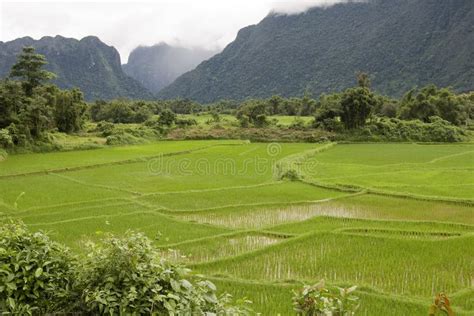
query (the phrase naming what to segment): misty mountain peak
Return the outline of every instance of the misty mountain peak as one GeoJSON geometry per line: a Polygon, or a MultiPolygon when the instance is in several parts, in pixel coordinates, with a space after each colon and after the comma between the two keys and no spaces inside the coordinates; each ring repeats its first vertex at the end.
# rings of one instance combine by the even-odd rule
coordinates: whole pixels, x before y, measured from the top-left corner
{"type": "Polygon", "coordinates": [[[354,75],[360,71],[368,72],[372,76],[373,88],[380,93],[395,96],[414,87],[433,83],[439,86],[451,86],[458,91],[474,90],[474,61],[472,57],[474,38],[474,2],[470,0],[372,0],[346,2],[326,7],[316,7],[308,10],[303,14],[270,14],[258,24],[241,29],[236,39],[221,52],[192,71],[181,76],[159,93],[162,98],[184,97],[203,102],[212,102],[220,98],[243,99],[250,97],[267,97],[277,93],[283,96],[301,96],[306,90],[317,96],[322,93],[341,91],[354,85],[354,75]]]}
{"type": "Polygon", "coordinates": [[[138,81],[152,92],[156,93],[176,79],[180,75],[195,68],[198,64],[214,55],[217,52],[203,49],[194,49],[172,46],[164,42],[150,46],[140,46],[133,50],[129,57],[128,63],[123,66],[124,71],[130,76],[138,81]]]}

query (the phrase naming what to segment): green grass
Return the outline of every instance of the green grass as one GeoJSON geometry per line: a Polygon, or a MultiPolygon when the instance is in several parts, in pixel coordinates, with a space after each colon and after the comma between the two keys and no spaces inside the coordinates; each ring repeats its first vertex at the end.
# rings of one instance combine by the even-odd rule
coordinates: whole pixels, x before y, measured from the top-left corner
{"type": "MultiPolygon", "coordinates": [[[[474,311],[473,292],[474,250],[474,206],[472,202],[474,145],[361,144],[265,144],[240,141],[167,141],[142,145],[42,154],[11,155],[0,163],[0,220],[21,219],[33,230],[46,230],[55,239],[81,252],[84,241],[101,239],[106,233],[122,234],[129,229],[141,231],[154,240],[166,258],[190,265],[215,280],[221,291],[227,291],[237,297],[246,296],[255,302],[253,307],[265,315],[292,315],[291,291],[305,283],[315,283],[323,278],[334,284],[362,286],[358,293],[361,298],[360,315],[425,315],[433,294],[446,290],[458,315],[472,315],[474,311]],[[281,175],[292,169],[296,169],[302,181],[281,180],[281,175]],[[464,203],[448,202],[455,199],[464,203]]],[[[282,124],[290,124],[294,118],[278,117],[282,124]]],[[[211,117],[196,116],[201,125],[211,117]]],[[[224,125],[230,123],[231,117],[222,116],[224,125]]]]}
{"type": "Polygon", "coordinates": [[[162,249],[163,255],[172,260],[187,263],[196,263],[210,261],[241,254],[273,245],[285,239],[282,235],[265,234],[256,232],[243,232],[239,233],[226,234],[221,236],[214,236],[194,241],[180,243],[172,245],[168,245],[162,249]]]}
{"type": "Polygon", "coordinates": [[[57,240],[75,248],[80,248],[83,241],[100,238],[105,233],[123,234],[127,230],[142,231],[155,240],[157,245],[169,244],[231,232],[226,229],[176,220],[147,207],[128,200],[109,200],[107,201],[95,202],[82,204],[60,205],[50,208],[33,209],[19,212],[9,211],[9,218],[16,219],[21,219],[34,230],[41,230],[48,231],[57,240]]]}
{"type": "Polygon", "coordinates": [[[161,154],[167,154],[190,150],[194,150],[215,145],[232,144],[238,144],[242,141],[228,141],[224,142],[220,141],[164,141],[144,145],[140,145],[119,147],[110,147],[91,150],[57,152],[14,155],[9,156],[7,160],[0,161],[0,176],[20,174],[68,168],[74,168],[100,164],[114,163],[127,160],[134,159],[159,156],[161,154]]]}
{"type": "Polygon", "coordinates": [[[290,280],[312,280],[325,279],[331,282],[359,284],[375,288],[386,293],[424,297],[430,297],[441,291],[452,293],[471,286],[474,257],[473,253],[465,250],[474,248],[474,234],[442,240],[432,241],[401,238],[384,238],[372,236],[361,236],[332,233],[316,233],[286,242],[264,250],[222,261],[217,261],[199,266],[199,271],[212,274],[222,274],[244,279],[275,281],[290,280]],[[450,255],[442,255],[439,249],[445,249],[450,255]]]}
{"type": "MultiPolygon", "coordinates": [[[[188,119],[194,119],[201,127],[209,126],[214,124],[218,124],[224,127],[238,124],[238,121],[234,115],[222,114],[219,115],[220,121],[215,123],[212,119],[212,115],[208,114],[201,114],[197,115],[193,114],[186,114],[184,115],[178,115],[178,117],[188,119]]],[[[308,124],[314,120],[314,117],[310,116],[282,116],[277,115],[273,116],[268,116],[268,120],[276,120],[277,124],[284,126],[289,126],[294,123],[296,119],[300,119],[306,124],[308,124]]]]}
{"type": "MultiPolygon", "coordinates": [[[[216,122],[213,122],[211,114],[181,114],[183,115],[178,115],[179,118],[192,119],[196,120],[197,124],[203,126],[203,125],[207,125],[210,123],[214,124],[216,122]]],[[[235,123],[237,123],[237,120],[235,116],[226,114],[219,114],[220,120],[219,124],[224,125],[235,123]]]]}
{"type": "Polygon", "coordinates": [[[121,197],[131,195],[123,192],[90,186],[86,186],[52,175],[33,175],[35,176],[8,178],[10,179],[0,179],[0,201],[14,208],[16,203],[17,209],[21,210],[34,207],[45,206],[94,200],[121,197]]]}
{"type": "Polygon", "coordinates": [[[269,116],[269,120],[276,119],[278,123],[279,124],[283,126],[289,126],[297,120],[301,120],[306,124],[308,124],[314,121],[314,117],[310,116],[269,116]]]}
{"type": "Polygon", "coordinates": [[[237,207],[241,208],[250,207],[261,205],[277,205],[292,203],[299,203],[304,202],[309,203],[328,198],[337,197],[344,194],[340,192],[320,189],[300,183],[288,182],[282,182],[274,184],[262,186],[234,189],[221,190],[223,189],[198,192],[187,191],[183,193],[146,195],[137,199],[140,201],[152,205],[175,211],[205,211],[220,208],[237,207]]]}
{"type": "Polygon", "coordinates": [[[426,221],[389,220],[371,220],[356,218],[320,216],[322,217],[314,217],[304,221],[294,222],[277,226],[270,228],[272,232],[287,234],[294,234],[299,235],[314,232],[325,232],[338,231],[346,229],[388,229],[400,231],[425,232],[427,233],[434,232],[441,232],[461,234],[474,233],[474,226],[470,225],[440,222],[426,221]]]}
{"type": "MultiPolygon", "coordinates": [[[[263,315],[290,315],[294,314],[291,303],[292,291],[300,288],[300,284],[280,284],[249,282],[225,279],[226,278],[215,278],[211,280],[218,286],[218,289],[222,292],[232,293],[234,297],[245,297],[252,301],[252,307],[263,315]]],[[[357,315],[385,315],[390,316],[413,315],[426,315],[429,306],[429,302],[380,294],[373,291],[356,291],[357,295],[361,298],[359,309],[357,315]]],[[[458,309],[456,311],[458,315],[469,315],[469,312],[464,312],[458,309]]]]}
{"type": "Polygon", "coordinates": [[[347,144],[336,146],[332,149],[321,153],[306,161],[301,170],[308,180],[326,184],[352,186],[371,189],[382,192],[405,194],[430,197],[463,199],[472,201],[474,186],[474,169],[473,160],[474,146],[465,144],[459,145],[428,145],[406,144],[347,144]]]}
{"type": "MultiPolygon", "coordinates": [[[[156,157],[157,158],[144,162],[137,162],[126,166],[120,165],[107,165],[92,169],[69,172],[65,175],[70,178],[85,183],[96,184],[136,191],[144,193],[180,191],[195,189],[206,189],[254,185],[268,182],[273,180],[272,164],[283,157],[294,154],[300,151],[323,146],[318,144],[284,144],[277,148],[278,152],[273,156],[267,152],[268,144],[244,144],[237,146],[215,146],[207,149],[181,155],[156,157]]],[[[183,147],[189,142],[183,142],[183,147]]],[[[228,142],[220,142],[221,145],[228,142]]]]}

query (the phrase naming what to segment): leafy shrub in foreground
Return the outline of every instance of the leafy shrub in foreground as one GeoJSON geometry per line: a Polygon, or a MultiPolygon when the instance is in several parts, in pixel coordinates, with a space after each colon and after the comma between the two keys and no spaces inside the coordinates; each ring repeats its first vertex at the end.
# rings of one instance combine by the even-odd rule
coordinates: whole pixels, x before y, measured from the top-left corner
{"type": "Polygon", "coordinates": [[[45,314],[66,308],[71,296],[72,283],[74,275],[74,261],[66,248],[59,244],[50,240],[46,235],[40,232],[34,233],[29,232],[24,224],[8,224],[0,227],[0,313],[25,315],[32,314],[45,314]]]}
{"type": "Polygon", "coordinates": [[[333,288],[325,286],[324,279],[318,283],[312,286],[306,286],[299,292],[294,293],[293,301],[294,309],[299,315],[312,316],[350,316],[355,315],[356,310],[359,308],[359,298],[352,294],[356,289],[356,285],[347,289],[335,287],[333,288]]]}
{"type": "Polygon", "coordinates": [[[128,232],[121,238],[110,236],[100,243],[88,243],[88,256],[78,260],[63,246],[50,240],[45,234],[40,232],[34,233],[29,232],[24,224],[14,223],[0,226],[0,314],[29,315],[60,314],[100,315],[104,314],[111,315],[248,315],[251,311],[244,300],[240,305],[232,306],[230,294],[217,297],[215,284],[205,280],[190,282],[189,270],[161,259],[159,253],[153,247],[151,241],[142,234],[128,232]]]}
{"type": "Polygon", "coordinates": [[[160,255],[153,247],[150,240],[142,234],[129,232],[122,238],[110,236],[100,244],[89,243],[88,255],[81,268],[79,282],[85,312],[95,314],[122,314],[181,315],[226,314],[231,311],[233,315],[243,315],[247,309],[233,308],[228,310],[227,305],[228,301],[227,296],[220,299],[216,294],[216,287],[210,281],[199,281],[193,284],[189,279],[189,270],[160,259],[160,255]]]}

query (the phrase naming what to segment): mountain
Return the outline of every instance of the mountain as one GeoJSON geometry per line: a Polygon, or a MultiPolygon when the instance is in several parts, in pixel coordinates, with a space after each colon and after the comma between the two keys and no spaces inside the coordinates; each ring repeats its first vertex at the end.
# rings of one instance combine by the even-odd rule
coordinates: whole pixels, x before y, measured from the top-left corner
{"type": "Polygon", "coordinates": [[[173,47],[165,43],[161,43],[150,47],[139,47],[132,51],[129,57],[128,63],[122,66],[125,72],[131,77],[135,79],[152,92],[156,93],[169,84],[182,74],[193,69],[204,60],[209,58],[216,54],[216,51],[211,51],[199,49],[190,49],[179,47],[173,47]]]}
{"type": "Polygon", "coordinates": [[[58,77],[52,81],[62,88],[66,89],[77,87],[83,90],[86,100],[109,99],[120,97],[139,98],[153,98],[152,94],[136,81],[125,74],[121,67],[120,55],[116,49],[103,43],[99,38],[91,36],[79,40],[58,36],[54,37],[44,37],[39,40],[35,40],[29,37],[20,38],[9,42],[0,42],[0,77],[7,77],[11,67],[16,61],[17,56],[24,46],[34,46],[37,52],[46,56],[48,63],[45,68],[55,73],[58,77]]]}
{"type": "Polygon", "coordinates": [[[398,96],[412,87],[432,83],[442,86],[450,86],[459,91],[474,90],[474,0],[370,0],[365,2],[352,2],[334,5],[326,8],[313,8],[304,13],[295,15],[270,14],[257,25],[249,26],[240,30],[235,40],[225,48],[223,52],[202,63],[194,70],[183,75],[159,93],[160,98],[184,97],[203,102],[210,102],[221,98],[242,99],[249,97],[265,97],[275,94],[286,96],[302,95],[307,90],[316,96],[324,92],[340,91],[355,84],[355,74],[360,71],[369,72],[373,87],[376,91],[393,96],[398,96]]]}

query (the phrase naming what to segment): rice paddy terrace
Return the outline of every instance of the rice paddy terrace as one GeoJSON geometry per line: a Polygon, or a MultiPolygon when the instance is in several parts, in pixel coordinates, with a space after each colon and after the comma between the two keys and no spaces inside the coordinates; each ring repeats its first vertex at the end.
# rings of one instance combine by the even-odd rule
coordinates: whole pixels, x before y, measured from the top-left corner
{"type": "Polygon", "coordinates": [[[120,234],[129,229],[143,232],[155,240],[165,257],[185,264],[212,279],[220,290],[252,300],[254,309],[265,315],[292,315],[291,290],[324,279],[335,285],[359,285],[358,294],[361,298],[361,315],[426,315],[433,296],[440,292],[447,292],[458,315],[474,315],[474,144],[440,144],[432,145],[410,144],[265,144],[240,141],[171,141],[144,145],[41,154],[14,155],[0,163],[0,216],[5,220],[9,218],[20,219],[33,229],[47,231],[55,239],[79,251],[84,241],[99,238],[106,232],[120,234]]]}

